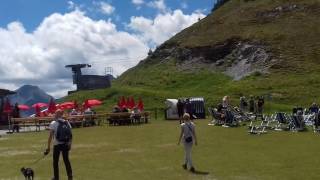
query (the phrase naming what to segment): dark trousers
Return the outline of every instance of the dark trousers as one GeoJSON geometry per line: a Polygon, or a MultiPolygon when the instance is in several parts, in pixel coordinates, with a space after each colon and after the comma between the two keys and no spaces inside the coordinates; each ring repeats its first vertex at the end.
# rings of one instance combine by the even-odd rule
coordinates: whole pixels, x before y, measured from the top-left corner
{"type": "Polygon", "coordinates": [[[60,152],[62,152],[62,154],[66,170],[68,177],[68,179],[72,179],[72,170],[71,165],[69,159],[69,146],[65,144],[54,145],[53,156],[53,162],[54,176],[54,180],[59,180],[59,168],[58,164],[59,160],[60,152]]]}

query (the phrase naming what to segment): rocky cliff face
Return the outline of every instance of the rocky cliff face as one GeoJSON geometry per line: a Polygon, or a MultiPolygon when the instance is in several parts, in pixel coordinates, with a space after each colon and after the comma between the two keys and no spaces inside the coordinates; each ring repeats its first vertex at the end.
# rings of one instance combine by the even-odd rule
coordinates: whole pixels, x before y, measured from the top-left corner
{"type": "Polygon", "coordinates": [[[268,73],[269,68],[278,62],[277,58],[268,45],[260,41],[246,40],[236,37],[224,41],[210,46],[201,46],[189,48],[187,47],[181,47],[175,44],[164,44],[158,48],[155,52],[150,55],[149,62],[153,59],[164,61],[175,58],[177,69],[181,71],[187,71],[196,72],[204,69],[218,72],[223,72],[231,77],[235,80],[239,80],[254,73],[268,73]]]}

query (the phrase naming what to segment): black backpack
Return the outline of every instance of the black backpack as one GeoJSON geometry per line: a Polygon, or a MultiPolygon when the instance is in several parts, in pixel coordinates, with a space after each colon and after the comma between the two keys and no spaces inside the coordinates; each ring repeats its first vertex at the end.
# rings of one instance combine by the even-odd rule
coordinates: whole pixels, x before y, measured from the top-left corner
{"type": "Polygon", "coordinates": [[[72,138],[72,134],[71,129],[67,121],[61,121],[57,120],[58,124],[59,123],[56,134],[56,139],[57,141],[66,143],[70,142],[72,138]]]}

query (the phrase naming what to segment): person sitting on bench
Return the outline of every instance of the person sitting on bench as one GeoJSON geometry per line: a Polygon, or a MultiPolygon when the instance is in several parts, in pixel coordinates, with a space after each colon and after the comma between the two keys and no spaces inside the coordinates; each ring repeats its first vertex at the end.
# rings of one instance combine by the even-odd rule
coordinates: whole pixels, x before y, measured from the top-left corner
{"type": "Polygon", "coordinates": [[[315,103],[312,103],[311,107],[309,109],[309,113],[318,113],[319,109],[318,105],[314,102],[315,103]]]}
{"type": "Polygon", "coordinates": [[[130,118],[134,120],[134,122],[136,122],[140,123],[141,116],[140,112],[141,114],[140,110],[136,107],[134,107],[131,113],[130,118]]]}
{"type": "Polygon", "coordinates": [[[117,105],[115,105],[112,110],[112,113],[117,113],[121,112],[121,110],[119,106],[117,105]]]}

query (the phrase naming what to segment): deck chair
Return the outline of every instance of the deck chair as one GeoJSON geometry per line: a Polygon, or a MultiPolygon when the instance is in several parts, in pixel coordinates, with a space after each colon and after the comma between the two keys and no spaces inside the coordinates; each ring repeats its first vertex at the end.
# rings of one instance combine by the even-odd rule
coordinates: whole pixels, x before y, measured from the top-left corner
{"type": "Polygon", "coordinates": [[[289,130],[290,128],[289,129],[288,119],[285,113],[281,112],[277,112],[279,113],[276,113],[275,119],[277,122],[277,123],[274,129],[278,131],[289,130]]]}
{"type": "Polygon", "coordinates": [[[228,110],[225,111],[225,117],[226,115],[225,120],[225,125],[224,123],[223,127],[235,127],[239,126],[239,121],[237,120],[232,112],[228,110]]]}
{"type": "Polygon", "coordinates": [[[293,115],[291,118],[291,119],[289,123],[290,130],[293,131],[300,132],[306,130],[305,125],[305,124],[304,120],[303,115],[293,115]]]}
{"type": "Polygon", "coordinates": [[[271,128],[270,125],[270,123],[271,121],[264,119],[266,120],[262,120],[260,124],[261,125],[254,125],[252,120],[250,123],[249,128],[249,129],[248,133],[251,134],[258,134],[258,135],[262,134],[267,133],[266,129],[271,128]]]}
{"type": "Polygon", "coordinates": [[[320,133],[320,116],[319,112],[315,114],[314,117],[314,124],[313,125],[314,133],[320,133]]]}
{"type": "Polygon", "coordinates": [[[221,126],[226,123],[225,122],[225,121],[222,117],[221,119],[221,114],[218,112],[216,108],[208,108],[208,110],[212,117],[211,123],[207,124],[210,125],[221,126]]]}

